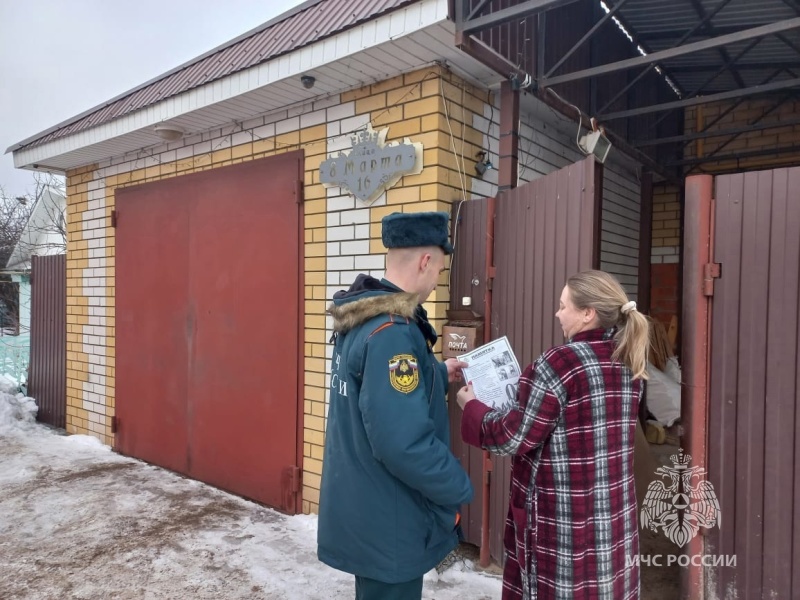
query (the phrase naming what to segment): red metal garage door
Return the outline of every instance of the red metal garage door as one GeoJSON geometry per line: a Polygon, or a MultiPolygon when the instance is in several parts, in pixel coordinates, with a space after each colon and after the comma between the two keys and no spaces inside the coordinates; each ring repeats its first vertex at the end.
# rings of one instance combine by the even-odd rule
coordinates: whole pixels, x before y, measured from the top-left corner
{"type": "Polygon", "coordinates": [[[299,511],[300,497],[292,491],[293,476],[301,457],[298,439],[302,405],[299,398],[302,295],[300,291],[301,249],[300,229],[302,152],[294,153],[117,190],[116,271],[116,446],[118,451],[165,467],[288,512],[299,511]]]}

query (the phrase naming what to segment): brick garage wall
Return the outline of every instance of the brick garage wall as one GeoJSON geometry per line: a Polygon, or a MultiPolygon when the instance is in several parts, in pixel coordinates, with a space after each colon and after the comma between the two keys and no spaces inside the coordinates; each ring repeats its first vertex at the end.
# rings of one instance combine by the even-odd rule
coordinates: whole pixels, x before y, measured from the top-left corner
{"type": "MultiPolygon", "coordinates": [[[[116,188],[164,179],[274,155],[302,147],[306,159],[304,220],[307,248],[314,242],[325,242],[324,202],[325,190],[315,179],[314,168],[326,155],[326,120],[328,108],[335,110],[339,102],[338,96],[312,105],[257,118],[245,123],[192,136],[177,143],[117,158],[71,171],[67,175],[67,210],[68,220],[67,277],[68,346],[67,351],[67,432],[92,435],[112,446],[111,420],[115,406],[115,230],[110,226],[116,188]]],[[[305,282],[307,287],[324,282],[324,263],[317,264],[307,256],[305,282]]],[[[313,331],[306,331],[306,366],[314,367],[313,331]]],[[[317,305],[309,301],[306,305],[306,324],[312,321],[312,314],[324,312],[324,302],[317,305]]],[[[306,389],[306,399],[314,392],[306,389]]]]}
{"type": "MultiPolygon", "coordinates": [[[[800,111],[800,101],[791,100],[781,104],[782,96],[750,100],[737,105],[732,102],[717,103],[687,109],[685,113],[685,133],[692,133],[707,128],[709,132],[746,127],[752,124],[779,123],[790,119],[794,120],[800,111]]],[[[800,125],[779,127],[732,136],[717,137],[694,141],[686,147],[685,158],[708,156],[716,152],[718,156],[777,148],[785,148],[800,145],[800,125]]],[[[759,157],[738,158],[717,162],[704,163],[693,170],[692,174],[731,172],[742,170],[759,170],[800,164],[800,151],[780,153],[766,153],[759,157]]]]}
{"type": "MultiPolygon", "coordinates": [[[[183,140],[74,169],[67,174],[68,207],[67,294],[68,326],[67,431],[95,436],[106,444],[114,445],[110,426],[115,407],[115,234],[110,222],[117,188],[207,170],[302,148],[305,153],[304,251],[305,315],[304,362],[303,511],[314,512],[318,509],[331,355],[330,326],[324,311],[334,292],[348,286],[360,271],[382,276],[386,254],[380,240],[380,218],[394,211],[449,210],[451,202],[460,200],[473,185],[471,156],[481,147],[484,132],[473,126],[474,116],[484,114],[488,94],[439,67],[432,67],[226,127],[189,136],[183,140]],[[369,123],[376,129],[389,127],[387,141],[409,138],[424,145],[424,170],[418,175],[406,177],[368,206],[339,189],[322,187],[319,180],[320,162],[352,147],[350,136],[369,123]]],[[[441,328],[449,301],[446,272],[426,306],[437,330],[441,328]]]]}
{"type": "MultiPolygon", "coordinates": [[[[382,276],[385,265],[385,252],[381,240],[381,219],[392,212],[449,211],[451,203],[472,195],[474,155],[482,146],[483,132],[473,126],[474,115],[483,114],[487,92],[476,88],[445,69],[434,67],[394,78],[342,94],[342,102],[354,102],[356,122],[362,127],[369,121],[375,130],[388,127],[387,142],[407,137],[424,145],[424,168],[421,174],[403,177],[398,184],[368,206],[337,188],[327,190],[328,250],[328,289],[324,292],[328,299],[336,291],[351,284],[359,272],[369,272],[375,276],[382,276]],[[364,234],[363,223],[369,223],[368,235],[364,234]]],[[[425,305],[435,329],[440,330],[445,320],[449,299],[446,287],[447,273],[443,273],[437,288],[425,305]]],[[[328,148],[331,153],[349,149],[349,140],[342,140],[342,145],[328,148]]]]}

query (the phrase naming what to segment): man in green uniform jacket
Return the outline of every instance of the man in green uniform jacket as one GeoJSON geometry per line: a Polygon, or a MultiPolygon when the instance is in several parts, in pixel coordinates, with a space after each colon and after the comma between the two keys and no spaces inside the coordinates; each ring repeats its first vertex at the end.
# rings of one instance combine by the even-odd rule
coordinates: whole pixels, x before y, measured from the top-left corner
{"type": "Polygon", "coordinates": [[[448,383],[460,376],[461,363],[454,359],[439,363],[432,351],[437,336],[421,305],[435,288],[452,247],[447,240],[447,213],[396,213],[383,218],[382,237],[388,250],[386,276],[382,281],[361,274],[348,291],[337,293],[329,310],[333,318],[335,339],[330,380],[330,399],[321,487],[318,541],[318,559],[332,567],[356,575],[356,600],[418,600],[421,596],[423,575],[438,564],[458,543],[459,506],[472,500],[473,490],[468,476],[451,452],[446,394],[448,383]]]}

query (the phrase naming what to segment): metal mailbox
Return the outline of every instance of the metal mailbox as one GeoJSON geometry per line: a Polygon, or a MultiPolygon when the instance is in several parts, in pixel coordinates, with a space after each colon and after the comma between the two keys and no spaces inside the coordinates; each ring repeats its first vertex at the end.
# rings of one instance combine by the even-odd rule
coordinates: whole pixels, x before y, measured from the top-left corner
{"type": "Polygon", "coordinates": [[[442,329],[442,354],[444,358],[455,358],[473,350],[483,344],[483,318],[473,311],[465,309],[447,310],[448,323],[442,329]]]}

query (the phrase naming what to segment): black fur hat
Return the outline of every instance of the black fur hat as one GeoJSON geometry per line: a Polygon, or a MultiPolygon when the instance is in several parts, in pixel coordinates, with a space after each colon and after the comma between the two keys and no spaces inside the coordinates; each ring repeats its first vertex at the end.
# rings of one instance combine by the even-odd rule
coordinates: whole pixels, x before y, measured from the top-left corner
{"type": "Polygon", "coordinates": [[[393,213],[382,218],[382,241],[386,248],[418,247],[425,246],[440,246],[447,255],[452,254],[453,247],[448,240],[448,227],[449,215],[445,212],[420,212],[418,213],[393,213]]]}

